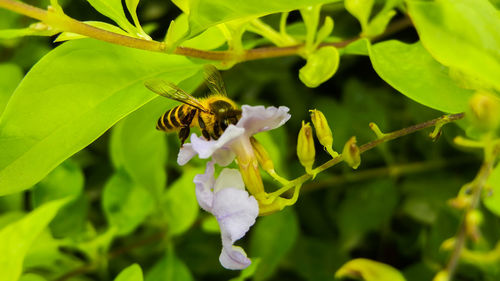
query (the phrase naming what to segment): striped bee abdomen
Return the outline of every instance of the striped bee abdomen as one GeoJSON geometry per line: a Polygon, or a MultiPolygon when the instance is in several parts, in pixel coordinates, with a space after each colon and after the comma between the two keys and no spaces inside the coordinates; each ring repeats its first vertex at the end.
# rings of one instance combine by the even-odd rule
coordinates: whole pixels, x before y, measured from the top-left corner
{"type": "Polygon", "coordinates": [[[178,130],[184,127],[190,127],[192,121],[195,114],[197,110],[188,105],[183,104],[175,107],[165,112],[158,120],[156,128],[163,131],[168,132],[173,132],[178,130]]]}

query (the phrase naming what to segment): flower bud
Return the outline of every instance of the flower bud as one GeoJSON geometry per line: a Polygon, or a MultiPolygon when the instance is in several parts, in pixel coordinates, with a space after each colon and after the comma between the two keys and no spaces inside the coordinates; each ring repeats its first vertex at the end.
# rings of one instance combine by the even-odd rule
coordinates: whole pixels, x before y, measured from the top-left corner
{"type": "Polygon", "coordinates": [[[333,143],[333,139],[332,132],[324,115],[321,111],[314,109],[310,110],[311,114],[311,119],[313,124],[316,131],[316,134],[320,143],[324,146],[325,150],[333,157],[337,157],[338,153],[334,151],[332,147],[333,143]]]}
{"type": "Polygon", "coordinates": [[[466,234],[474,241],[478,241],[480,236],[479,229],[479,225],[482,223],[483,217],[480,211],[476,210],[471,210],[466,213],[465,218],[466,234]]]}
{"type": "Polygon", "coordinates": [[[449,274],[447,270],[440,270],[435,276],[432,281],[446,281],[450,280],[450,278],[449,274]]]}
{"type": "Polygon", "coordinates": [[[251,137],[250,140],[256,157],[262,168],[266,171],[274,170],[274,165],[268,153],[265,149],[264,146],[253,137],[251,137]]]}
{"type": "Polygon", "coordinates": [[[461,210],[466,208],[470,206],[471,204],[471,200],[470,196],[464,195],[460,195],[456,197],[448,200],[447,203],[453,208],[461,210]]]}
{"type": "Polygon", "coordinates": [[[360,156],[360,152],[359,148],[356,143],[356,137],[353,136],[348,140],[344,146],[343,152],[342,155],[344,160],[348,165],[354,169],[358,168],[361,162],[360,156]]]}
{"type": "Polygon", "coordinates": [[[302,127],[300,131],[298,136],[297,149],[297,155],[303,167],[304,165],[306,172],[310,174],[312,171],[312,167],[314,163],[315,159],[315,149],[313,136],[312,132],[312,128],[309,123],[305,123],[303,120],[302,127]]]}
{"type": "Polygon", "coordinates": [[[469,115],[475,126],[481,129],[486,130],[494,130],[498,128],[500,124],[500,100],[496,97],[488,93],[484,92],[476,92],[469,101],[470,111],[469,115]]]}

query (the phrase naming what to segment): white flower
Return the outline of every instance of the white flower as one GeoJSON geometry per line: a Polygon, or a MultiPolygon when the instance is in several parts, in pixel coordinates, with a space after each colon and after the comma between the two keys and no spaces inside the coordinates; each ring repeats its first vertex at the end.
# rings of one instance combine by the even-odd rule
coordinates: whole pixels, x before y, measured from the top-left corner
{"type": "Polygon", "coordinates": [[[234,245],[234,242],[242,238],[252,225],[254,224],[259,212],[258,204],[255,198],[249,195],[245,188],[241,175],[237,169],[223,169],[216,181],[214,177],[214,162],[210,160],[207,164],[205,173],[195,176],[194,181],[196,185],[196,194],[199,205],[205,210],[213,214],[216,218],[220,227],[223,248],[219,259],[221,263],[225,268],[234,270],[243,269],[249,266],[251,262],[242,248],[234,245]]]}
{"type": "Polygon", "coordinates": [[[191,137],[191,143],[187,143],[180,149],[177,160],[179,165],[184,165],[193,157],[198,154],[199,158],[205,159],[212,157],[220,166],[225,166],[232,162],[239,149],[238,146],[244,138],[247,140],[253,135],[260,132],[274,129],[279,127],[289,120],[290,116],[288,113],[289,109],[285,106],[275,107],[254,106],[242,105],[242,116],[236,125],[229,125],[219,139],[207,141],[202,137],[198,137],[193,133],[191,137]]]}

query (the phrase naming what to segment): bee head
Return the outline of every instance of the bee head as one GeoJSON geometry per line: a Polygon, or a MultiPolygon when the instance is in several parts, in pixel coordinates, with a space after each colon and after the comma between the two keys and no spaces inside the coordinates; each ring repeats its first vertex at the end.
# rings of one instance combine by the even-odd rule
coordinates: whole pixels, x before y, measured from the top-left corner
{"type": "Polygon", "coordinates": [[[218,100],[220,101],[213,102],[211,105],[211,109],[214,115],[216,115],[218,121],[219,119],[220,125],[220,126],[223,131],[231,124],[236,124],[241,116],[241,110],[235,108],[234,106],[227,102],[222,100],[218,100]]]}

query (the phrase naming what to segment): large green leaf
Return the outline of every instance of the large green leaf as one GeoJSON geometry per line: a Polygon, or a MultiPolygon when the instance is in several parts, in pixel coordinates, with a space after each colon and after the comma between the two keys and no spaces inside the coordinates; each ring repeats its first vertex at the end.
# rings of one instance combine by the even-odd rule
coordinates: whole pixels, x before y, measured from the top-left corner
{"type": "Polygon", "coordinates": [[[113,175],[104,188],[102,199],[102,206],[108,221],[111,227],[115,227],[117,235],[126,235],[133,231],[145,218],[153,210],[154,204],[152,195],[143,187],[137,184],[122,170],[120,170],[113,175]]]}
{"type": "Polygon", "coordinates": [[[393,87],[408,97],[422,104],[435,109],[450,113],[464,112],[468,105],[468,101],[472,94],[472,91],[461,88],[449,77],[449,69],[445,67],[432,58],[430,54],[424,49],[420,43],[408,44],[392,40],[377,44],[369,48],[370,52],[370,58],[374,68],[378,75],[393,87]]]}
{"type": "Polygon", "coordinates": [[[224,0],[204,1],[196,0],[194,1],[177,1],[179,6],[189,15],[190,31],[189,35],[195,35],[208,28],[214,25],[232,20],[254,17],[259,17],[270,14],[289,11],[315,5],[336,2],[341,2],[338,0],[294,0],[296,1],[282,0],[267,1],[261,0],[257,1],[233,0],[224,0]]]}
{"type": "Polygon", "coordinates": [[[190,170],[184,171],[183,175],[169,187],[162,198],[161,207],[164,212],[168,226],[169,235],[178,235],[186,231],[195,221],[198,215],[199,209],[195,193],[195,185],[193,181],[195,175],[198,174],[203,173],[203,169],[192,169],[190,170]]]}
{"type": "Polygon", "coordinates": [[[57,212],[67,201],[66,199],[62,199],[48,203],[38,208],[21,219],[6,226],[0,230],[0,252],[2,253],[0,256],[0,270],[3,281],[17,281],[22,273],[23,260],[31,245],[42,231],[46,228],[50,221],[53,219],[57,212]]]}
{"type": "Polygon", "coordinates": [[[20,67],[14,64],[7,64],[9,63],[0,65],[0,117],[8,101],[15,89],[18,84],[22,78],[22,72],[20,67]]]}
{"type": "Polygon", "coordinates": [[[113,280],[115,281],[143,281],[143,275],[141,267],[137,264],[134,264],[130,266],[121,271],[119,275],[113,280]]]}
{"type": "Polygon", "coordinates": [[[345,198],[342,202],[339,208],[338,221],[340,232],[340,236],[341,244],[344,250],[349,250],[357,244],[366,232],[379,228],[389,220],[398,202],[398,196],[397,191],[393,183],[389,180],[380,180],[358,186],[351,186],[348,190],[345,198]]]}
{"type": "Polygon", "coordinates": [[[427,1],[407,0],[408,12],[415,26],[423,44],[436,60],[444,65],[458,70],[470,76],[469,79],[482,81],[483,87],[493,87],[500,91],[500,16],[494,6],[487,0],[453,0],[427,1]]]}
{"type": "Polygon", "coordinates": [[[32,68],[13,95],[0,121],[0,195],[17,192],[28,188],[40,180],[61,162],[86,146],[98,137],[116,122],[157,96],[143,86],[144,81],[151,78],[158,77],[177,83],[197,73],[200,67],[184,57],[162,54],[121,47],[88,39],[83,39],[66,43],[49,53],[32,68]]]}
{"type": "Polygon", "coordinates": [[[297,218],[294,212],[290,207],[284,210],[269,216],[264,217],[259,219],[253,231],[249,252],[251,257],[260,258],[261,261],[254,275],[254,280],[266,280],[274,273],[283,257],[291,250],[298,236],[298,223],[297,218]]]}
{"type": "Polygon", "coordinates": [[[46,279],[38,275],[31,273],[26,273],[28,274],[24,274],[19,280],[20,281],[46,281],[46,279]]]}
{"type": "Polygon", "coordinates": [[[166,175],[165,168],[167,153],[166,148],[165,133],[154,129],[159,116],[175,103],[171,100],[160,98],[152,101],[128,116],[118,123],[113,129],[111,136],[110,148],[112,161],[116,168],[124,168],[134,181],[141,185],[151,192],[152,197],[159,198],[166,184],[166,175]],[[135,136],[141,136],[139,139],[135,136]]]}
{"type": "Polygon", "coordinates": [[[190,272],[188,267],[176,256],[174,251],[171,246],[167,250],[166,255],[155,264],[147,273],[145,279],[147,281],[169,281],[173,280],[180,281],[193,281],[194,279],[190,272]]]}
{"type": "Polygon", "coordinates": [[[34,187],[31,195],[33,206],[37,207],[50,201],[67,197],[72,201],[65,205],[50,224],[54,236],[59,237],[63,237],[81,232],[84,228],[86,223],[87,204],[82,194],[84,183],[84,177],[81,168],[74,162],[67,160],[60,165],[50,173],[40,182],[34,187]]]}

